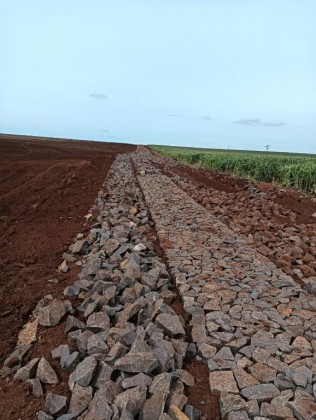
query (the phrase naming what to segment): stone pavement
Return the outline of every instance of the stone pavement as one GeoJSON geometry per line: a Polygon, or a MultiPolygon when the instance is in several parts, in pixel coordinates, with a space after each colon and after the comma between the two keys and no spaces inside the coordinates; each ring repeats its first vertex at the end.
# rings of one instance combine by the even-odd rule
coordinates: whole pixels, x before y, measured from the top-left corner
{"type": "Polygon", "coordinates": [[[316,337],[316,298],[305,291],[287,275],[266,258],[237,237],[229,228],[196,202],[151,164],[145,152],[137,152],[133,158],[138,169],[138,179],[155,224],[161,245],[166,255],[186,310],[191,316],[192,338],[198,347],[198,354],[210,367],[210,390],[220,395],[222,415],[230,419],[256,418],[289,418],[312,419],[316,412],[316,367],[315,363],[316,337]]]}
{"type": "MultiPolygon", "coordinates": [[[[285,190],[276,187],[269,184],[269,189],[265,183],[263,190],[250,183],[231,192],[215,189],[196,180],[191,183],[190,178],[177,174],[188,169],[178,161],[164,158],[154,155],[149,155],[150,163],[163,169],[163,173],[170,177],[172,181],[206,209],[210,210],[216,217],[230,228],[240,238],[245,240],[260,253],[266,256],[278,266],[283,271],[291,276],[302,285],[306,284],[305,288],[316,296],[316,235],[314,223],[301,223],[301,210],[299,206],[296,212],[290,211],[288,207],[281,204],[285,196],[285,190]]],[[[316,213],[310,213],[310,219],[316,220],[316,213]]],[[[300,204],[300,198],[295,200],[300,204]]]]}
{"type": "MultiPolygon", "coordinates": [[[[29,382],[35,395],[45,397],[46,409],[38,414],[38,420],[106,419],[191,420],[203,419],[200,412],[187,402],[186,387],[194,387],[195,378],[184,369],[184,358],[195,357],[208,365],[210,392],[219,396],[222,417],[229,420],[246,419],[315,419],[316,373],[316,298],[304,290],[289,276],[240,238],[209,211],[201,206],[150,163],[148,151],[141,148],[134,154],[118,156],[106,181],[107,193],[101,191],[92,210],[98,214],[87,238],[77,238],[63,256],[62,269],[67,269],[68,261],[82,261],[82,270],[77,281],[65,289],[63,300],[46,296],[37,306],[32,323],[28,324],[25,335],[36,339],[36,324],[49,328],[65,321],[66,343],[51,351],[52,357],[59,360],[61,369],[68,371],[71,398],[45,391],[45,387],[59,383],[58,374],[44,357],[35,358],[25,365],[24,358],[30,347],[23,339],[5,363],[5,369],[14,374],[15,380],[29,382]],[[188,337],[183,318],[175,313],[170,305],[175,296],[171,288],[174,281],[191,325],[191,332],[188,337]],[[151,238],[155,230],[167,261],[167,267],[156,255],[151,238]],[[72,305],[68,298],[79,297],[72,305]]],[[[206,418],[213,419],[213,413],[208,413],[206,418]]]]}
{"type": "Polygon", "coordinates": [[[65,322],[65,343],[51,350],[51,358],[59,360],[61,369],[69,372],[68,386],[71,393],[70,401],[66,396],[53,393],[53,387],[59,383],[60,377],[45,357],[36,357],[25,364],[24,359],[31,345],[22,340],[13,353],[5,362],[4,370],[14,373],[14,380],[28,383],[36,396],[45,398],[45,410],[38,413],[38,420],[70,420],[74,419],[105,420],[129,420],[140,418],[144,420],[201,419],[201,412],[188,403],[184,388],[195,386],[195,379],[184,367],[184,360],[188,352],[188,339],[183,318],[177,315],[170,305],[175,296],[170,289],[170,277],[165,265],[156,255],[149,235],[155,235],[147,208],[133,172],[130,156],[124,155],[118,157],[114,163],[105,184],[107,192],[101,191],[92,211],[98,214],[87,237],[76,239],[63,256],[64,260],[59,268],[67,269],[69,261],[77,260],[82,266],[82,271],[74,284],[65,288],[64,299],[54,299],[49,295],[40,301],[34,313],[34,320],[25,327],[23,339],[31,337],[30,342],[36,340],[36,324],[49,328],[65,322]],[[73,304],[67,299],[77,297],[73,304]],[[80,263],[79,255],[84,255],[80,263]]]}

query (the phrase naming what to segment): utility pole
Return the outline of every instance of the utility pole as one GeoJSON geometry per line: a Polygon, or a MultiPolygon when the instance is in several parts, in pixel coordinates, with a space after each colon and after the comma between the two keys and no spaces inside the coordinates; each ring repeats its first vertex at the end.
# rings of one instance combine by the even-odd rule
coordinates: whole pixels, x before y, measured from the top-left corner
{"type": "Polygon", "coordinates": [[[270,145],[266,145],[265,147],[267,152],[269,151],[270,147],[270,145]]]}

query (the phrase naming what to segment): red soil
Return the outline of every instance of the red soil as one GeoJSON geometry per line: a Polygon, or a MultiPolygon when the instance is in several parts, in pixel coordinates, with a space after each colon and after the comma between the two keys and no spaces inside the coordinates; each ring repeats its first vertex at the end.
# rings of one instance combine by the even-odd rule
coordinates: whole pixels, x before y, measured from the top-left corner
{"type": "MultiPolygon", "coordinates": [[[[74,282],[80,268],[74,267],[66,274],[57,274],[57,267],[61,261],[61,255],[76,234],[86,228],[84,216],[92,205],[113,161],[118,153],[126,153],[134,150],[135,146],[112,143],[88,142],[18,136],[0,135],[0,338],[0,364],[13,350],[17,341],[17,336],[38,302],[42,297],[49,293],[55,296],[60,296],[65,286],[74,282]],[[58,283],[49,283],[48,279],[58,279],[58,283]]],[[[0,417],[7,419],[23,418],[23,420],[34,418],[34,414],[43,403],[31,395],[26,385],[15,384],[6,379],[0,381],[0,417]]],[[[63,332],[60,326],[51,330],[39,341],[40,353],[46,355],[45,348],[55,348],[62,340],[63,332]]]]}

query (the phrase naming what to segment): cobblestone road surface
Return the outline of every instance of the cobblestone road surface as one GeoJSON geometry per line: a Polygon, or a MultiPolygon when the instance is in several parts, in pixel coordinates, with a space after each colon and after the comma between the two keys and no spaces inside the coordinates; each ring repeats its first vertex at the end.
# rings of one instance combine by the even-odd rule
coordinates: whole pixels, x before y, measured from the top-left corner
{"type": "Polygon", "coordinates": [[[192,199],[149,162],[145,152],[137,153],[134,158],[138,170],[138,180],[145,196],[148,207],[156,224],[156,229],[176,281],[186,311],[191,315],[192,339],[198,345],[199,354],[208,364],[210,372],[210,391],[220,394],[223,416],[233,408],[237,411],[228,417],[238,419],[259,416],[269,418],[314,418],[316,411],[315,359],[316,341],[316,298],[301,288],[294,280],[279,269],[270,261],[237,237],[228,227],[192,199]]]}
{"type": "Polygon", "coordinates": [[[221,417],[230,420],[257,419],[314,419],[316,411],[316,297],[305,290],[284,272],[193,199],[151,163],[153,158],[146,149],[140,148],[134,153],[117,157],[106,181],[107,192],[101,191],[93,209],[96,215],[88,236],[75,238],[58,269],[67,271],[75,263],[83,266],[77,281],[64,290],[64,296],[58,299],[48,296],[39,302],[32,319],[20,336],[17,348],[5,362],[1,375],[14,374],[15,380],[29,383],[34,395],[45,398],[45,410],[38,413],[38,420],[106,419],[181,420],[217,419],[219,414],[209,408],[202,411],[189,402],[187,389],[195,387],[199,378],[186,370],[186,361],[193,358],[204,362],[209,372],[209,393],[200,397],[208,401],[213,394],[219,398],[221,417]],[[66,340],[45,359],[40,353],[30,361],[27,356],[32,343],[37,340],[37,324],[49,329],[64,322],[66,340]],[[60,380],[68,371],[68,395],[53,393],[60,380]],[[177,296],[181,298],[183,316],[171,307],[177,296]],[[159,239],[159,246],[164,255],[161,260],[155,251],[155,234],[159,239]],[[183,319],[191,325],[189,330],[183,319]]]}

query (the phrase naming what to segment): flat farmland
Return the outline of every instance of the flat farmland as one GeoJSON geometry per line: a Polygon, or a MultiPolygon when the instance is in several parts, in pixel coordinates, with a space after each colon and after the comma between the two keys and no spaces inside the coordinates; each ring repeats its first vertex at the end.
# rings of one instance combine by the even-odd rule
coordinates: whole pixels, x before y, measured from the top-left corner
{"type": "Polygon", "coordinates": [[[164,146],[151,146],[152,149],[168,157],[174,158],[184,163],[190,164],[200,168],[206,168],[223,173],[230,173],[240,177],[244,177],[256,182],[266,182],[273,183],[288,188],[293,188],[305,192],[309,194],[316,195],[316,154],[308,154],[252,151],[214,149],[206,149],[164,146]]]}
{"type": "Polygon", "coordinates": [[[40,298],[51,291],[65,286],[46,282],[56,275],[56,271],[63,249],[84,223],[84,216],[93,202],[108,171],[117,154],[133,151],[135,146],[121,144],[65,140],[61,139],[36,138],[24,136],[12,136],[0,135],[0,142],[0,275],[0,312],[1,334],[0,351],[2,361],[15,345],[17,334],[40,298]]]}

